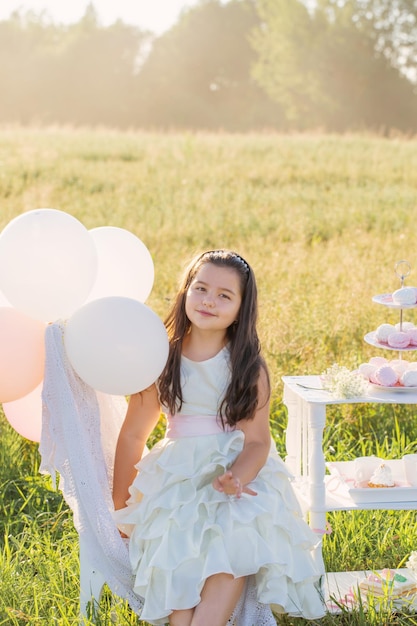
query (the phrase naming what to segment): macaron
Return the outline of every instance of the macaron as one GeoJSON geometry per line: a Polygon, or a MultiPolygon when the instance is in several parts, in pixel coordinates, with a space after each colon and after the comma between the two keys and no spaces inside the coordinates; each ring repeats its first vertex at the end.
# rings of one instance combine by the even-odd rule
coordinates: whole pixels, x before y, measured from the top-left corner
{"type": "Polygon", "coordinates": [[[398,381],[398,376],[394,369],[388,365],[384,365],[377,369],[375,373],[375,378],[378,383],[382,386],[387,386],[385,387],[394,386],[398,381]]]}
{"type": "Polygon", "coordinates": [[[386,323],[379,325],[375,332],[375,337],[379,342],[386,343],[388,342],[388,338],[392,333],[396,331],[396,329],[394,325],[386,323]]]}
{"type": "Polygon", "coordinates": [[[378,367],[380,366],[388,363],[388,359],[384,357],[378,356],[374,356],[369,359],[369,363],[373,365],[378,367]]]}
{"type": "Polygon", "coordinates": [[[404,332],[395,332],[390,334],[387,342],[389,346],[395,349],[404,349],[410,345],[410,337],[408,333],[404,332]]]}
{"type": "Polygon", "coordinates": [[[391,360],[390,365],[394,370],[399,378],[401,377],[404,372],[408,369],[409,369],[409,363],[410,362],[399,359],[395,360],[391,360]]]}
{"type": "Polygon", "coordinates": [[[395,324],[395,330],[398,331],[403,331],[405,332],[414,328],[415,328],[415,325],[411,322],[402,322],[395,324]]]}
{"type": "Polygon", "coordinates": [[[366,380],[370,381],[375,372],[377,368],[376,366],[371,364],[372,363],[364,363],[359,365],[358,370],[361,376],[363,376],[366,380]]]}
{"type": "Polygon", "coordinates": [[[409,335],[410,339],[410,345],[415,346],[417,346],[417,328],[413,328],[409,330],[407,330],[407,334],[409,335]]]}
{"type": "Polygon", "coordinates": [[[402,287],[392,293],[392,299],[395,304],[411,305],[416,303],[416,289],[413,287],[402,287]]]}
{"type": "Polygon", "coordinates": [[[400,379],[400,382],[403,386],[408,387],[417,387],[417,371],[415,370],[406,370],[402,375],[400,379]]]}

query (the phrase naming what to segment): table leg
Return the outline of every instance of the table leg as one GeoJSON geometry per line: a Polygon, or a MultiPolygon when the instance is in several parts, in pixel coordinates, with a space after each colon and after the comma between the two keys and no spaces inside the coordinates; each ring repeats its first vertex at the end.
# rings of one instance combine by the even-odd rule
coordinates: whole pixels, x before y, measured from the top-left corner
{"type": "MultiPolygon", "coordinates": [[[[326,415],[326,404],[308,404],[308,475],[309,489],[310,511],[309,522],[311,527],[314,531],[322,536],[326,531],[326,500],[324,479],[325,475],[325,461],[322,444],[326,415]]],[[[316,551],[315,556],[317,564],[324,569],[321,546],[321,542],[316,551]]]]}
{"type": "Polygon", "coordinates": [[[287,409],[286,448],[286,453],[285,462],[291,473],[296,477],[301,476],[301,447],[302,425],[299,410],[299,398],[286,384],[284,387],[283,402],[287,409]]]}

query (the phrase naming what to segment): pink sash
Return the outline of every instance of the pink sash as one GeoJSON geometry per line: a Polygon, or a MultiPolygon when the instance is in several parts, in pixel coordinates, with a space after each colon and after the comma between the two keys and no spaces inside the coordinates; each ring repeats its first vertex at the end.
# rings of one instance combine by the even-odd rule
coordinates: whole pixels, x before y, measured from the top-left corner
{"type": "Polygon", "coordinates": [[[230,432],[235,429],[226,424],[224,429],[219,418],[215,415],[210,416],[190,415],[167,415],[167,427],[165,437],[171,439],[209,435],[221,434],[225,432],[230,432]]]}

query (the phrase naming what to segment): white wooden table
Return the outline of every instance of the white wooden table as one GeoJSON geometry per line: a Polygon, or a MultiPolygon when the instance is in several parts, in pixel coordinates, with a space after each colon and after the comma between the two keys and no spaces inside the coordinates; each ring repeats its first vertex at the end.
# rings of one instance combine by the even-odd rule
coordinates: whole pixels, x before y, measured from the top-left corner
{"type": "MultiPolygon", "coordinates": [[[[326,474],[326,465],[323,447],[323,432],[325,427],[327,406],[337,404],[379,403],[384,404],[417,404],[417,392],[382,391],[376,390],[365,396],[346,399],[333,397],[329,392],[322,390],[319,376],[283,376],[284,390],[283,401],[288,411],[288,421],[286,433],[286,464],[294,476],[294,488],[298,499],[312,529],[321,535],[326,532],[326,515],[327,511],[362,509],[417,510],[417,498],[404,501],[381,502],[375,501],[375,490],[372,490],[372,499],[368,502],[355,502],[343,486],[335,484],[334,478],[326,474]]],[[[327,596],[337,590],[337,597],[341,597],[348,592],[352,585],[364,572],[327,573],[327,587],[325,592],[327,596]]],[[[316,563],[324,570],[321,546],[315,552],[316,563]]]]}

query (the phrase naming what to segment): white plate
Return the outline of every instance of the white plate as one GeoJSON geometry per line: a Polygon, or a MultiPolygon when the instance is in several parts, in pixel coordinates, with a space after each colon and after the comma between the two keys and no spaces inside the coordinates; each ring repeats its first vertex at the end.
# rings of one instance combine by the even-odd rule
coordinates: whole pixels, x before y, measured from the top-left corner
{"type": "Polygon", "coordinates": [[[398,352],[409,351],[413,351],[417,350],[417,346],[408,346],[405,348],[394,348],[385,343],[382,343],[377,340],[375,336],[377,332],[373,331],[366,334],[364,339],[367,343],[376,347],[385,349],[398,352]]]}
{"type": "Polygon", "coordinates": [[[371,488],[355,482],[355,461],[337,462],[328,462],[326,465],[333,476],[338,476],[341,482],[347,490],[350,496],[355,503],[365,503],[376,502],[380,503],[389,502],[408,502],[417,500],[417,487],[411,486],[406,482],[403,463],[401,459],[385,460],[375,457],[375,465],[377,466],[381,461],[391,468],[395,486],[386,488],[371,488]]]}
{"type": "Polygon", "coordinates": [[[348,491],[352,499],[356,503],[363,503],[376,502],[380,503],[385,502],[408,502],[417,500],[417,488],[411,487],[407,484],[396,483],[394,487],[388,488],[349,488],[348,491]]]}
{"type": "Polygon", "coordinates": [[[378,391],[382,391],[400,393],[412,393],[417,394],[417,386],[412,387],[398,386],[400,385],[394,386],[384,386],[372,383],[369,382],[369,386],[374,389],[378,391]]]}
{"type": "Polygon", "coordinates": [[[409,309],[417,307],[417,303],[411,304],[402,304],[394,303],[392,297],[392,293],[384,294],[377,295],[372,297],[372,301],[376,302],[376,303],[385,305],[385,306],[397,309],[409,309]]]}

